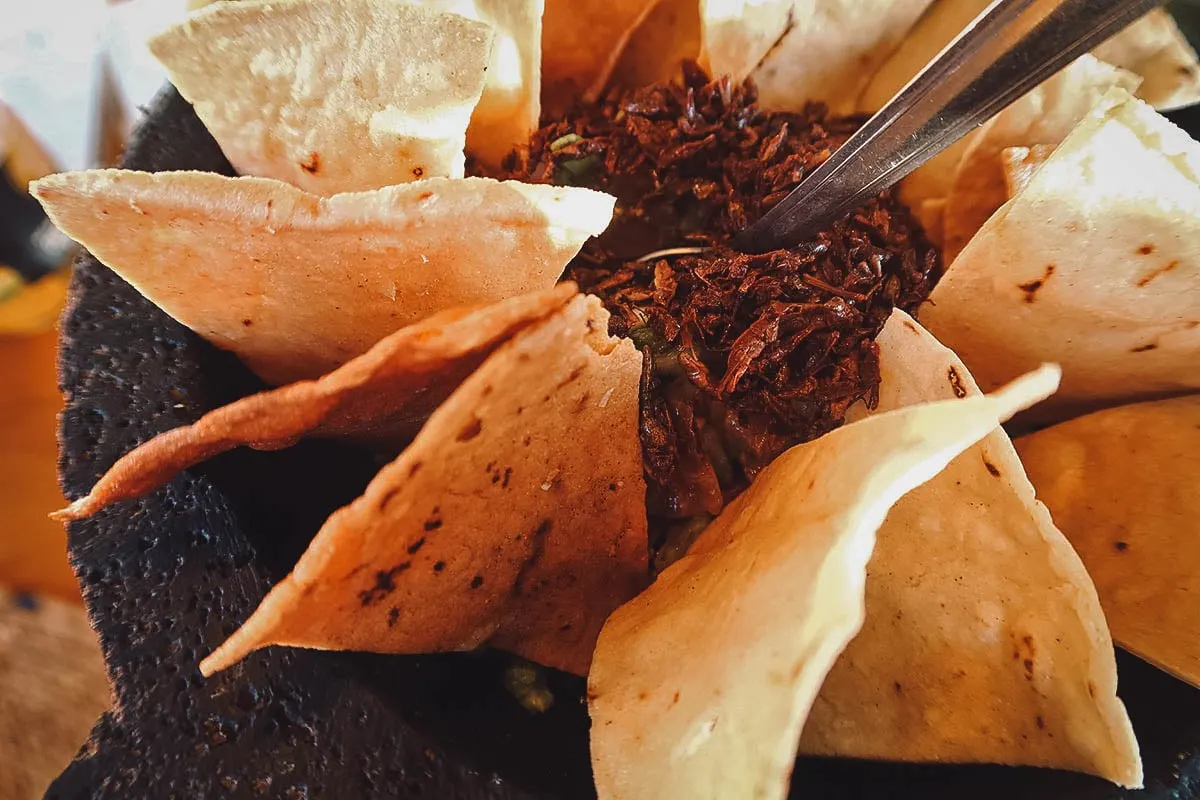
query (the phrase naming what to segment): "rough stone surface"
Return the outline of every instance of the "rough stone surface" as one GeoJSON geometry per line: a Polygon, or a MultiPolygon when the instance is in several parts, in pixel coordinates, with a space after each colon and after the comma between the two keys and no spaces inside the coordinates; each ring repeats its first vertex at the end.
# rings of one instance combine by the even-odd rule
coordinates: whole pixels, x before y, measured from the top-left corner
{"type": "MultiPolygon", "coordinates": [[[[363,453],[327,444],[307,443],[277,453],[235,452],[192,470],[143,500],[119,505],[69,528],[69,549],[115,685],[117,707],[98,721],[88,744],[49,791],[47,798],[396,798],[576,798],[593,796],[587,754],[587,722],[580,680],[553,675],[557,704],[540,717],[521,710],[503,688],[503,659],[493,656],[391,657],[269,648],[207,681],[198,674],[197,662],[250,614],[270,585],[284,576],[328,513],[357,495],[378,465],[363,453]]],[[[153,307],[115,275],[85,255],[76,266],[72,305],[65,316],[59,378],[68,402],[61,423],[61,477],[69,498],[79,497],[120,455],[158,432],[190,422],[217,405],[255,389],[256,382],[234,359],[215,350],[153,307]]],[[[793,796],[811,798],[1013,798],[1097,800],[1130,796],[1179,800],[1200,799],[1200,693],[1122,654],[1120,683],[1147,761],[1147,792],[1126,794],[1096,779],[1062,773],[985,766],[935,767],[805,759],[796,765],[793,796]]],[[[127,154],[126,166],[145,170],[202,169],[230,173],[230,167],[186,103],[170,90],[156,100],[127,154]]]]}

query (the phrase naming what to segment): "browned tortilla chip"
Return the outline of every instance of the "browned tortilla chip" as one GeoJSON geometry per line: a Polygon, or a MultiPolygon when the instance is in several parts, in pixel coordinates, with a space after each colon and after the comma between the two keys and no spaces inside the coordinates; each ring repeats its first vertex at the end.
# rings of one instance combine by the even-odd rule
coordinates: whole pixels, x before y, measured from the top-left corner
{"type": "Polygon", "coordinates": [[[1055,148],[1051,145],[1035,145],[1031,147],[1011,147],[1003,149],[1000,158],[1004,174],[1005,202],[1023,190],[1039,167],[1046,161],[1055,148]]]}
{"type": "Polygon", "coordinates": [[[589,677],[589,708],[592,719],[592,761],[599,797],[625,800],[671,798],[784,798],[802,726],[828,669],[862,623],[865,571],[877,530],[893,502],[938,473],[954,456],[986,435],[1011,414],[1053,392],[1059,373],[1049,366],[992,397],[929,404],[863,420],[782,454],[704,531],[686,556],[665,570],[648,590],[615,612],[603,627],[589,677]]]}
{"type": "Polygon", "coordinates": [[[660,0],[631,36],[611,74],[610,84],[622,87],[641,87],[679,79],[682,61],[698,59],[700,48],[700,18],[697,0],[660,0]]]}
{"type": "Polygon", "coordinates": [[[625,45],[634,31],[653,9],[657,0],[545,0],[542,34],[542,103],[547,114],[560,115],[575,101],[581,98],[592,100],[602,91],[625,45]]]}
{"type": "Polygon", "coordinates": [[[948,191],[943,217],[943,258],[948,265],[984,223],[1007,199],[1001,154],[1006,147],[1059,144],[1081,120],[1098,105],[1108,90],[1116,86],[1132,92],[1140,82],[1140,78],[1085,54],[998,114],[972,135],[962,154],[948,191]]]}
{"type": "Polygon", "coordinates": [[[306,436],[396,441],[412,435],[423,420],[500,344],[522,328],[554,312],[575,294],[575,285],[569,283],[538,293],[520,296],[485,307],[461,308],[442,312],[390,335],[364,354],[316,381],[305,381],[244,398],[207,414],[194,424],[163,433],[124,456],[99,480],[90,493],[54,516],[65,520],[86,517],[115,502],[137,497],[163,485],[182,470],[225,451],[244,445],[266,450],[283,448],[306,436]]]}
{"type": "MultiPolygon", "coordinates": [[[[749,77],[789,28],[796,0],[699,0],[701,35],[701,64],[715,77],[729,76],[734,83],[739,83],[749,77]]],[[[810,4],[803,1],[799,3],[800,9],[810,4]]]]}
{"type": "MultiPolygon", "coordinates": [[[[1096,774],[1125,786],[1139,786],[1143,780],[1137,744],[1123,705],[1116,697],[1117,677],[1113,647],[1097,595],[1082,562],[1039,503],[1004,430],[996,429],[957,457],[940,474],[897,501],[879,530],[875,550],[867,571],[865,624],[833,667],[814,704],[801,740],[801,752],[818,755],[925,762],[986,762],[1059,768],[1096,774]]],[[[878,412],[981,394],[961,362],[903,312],[895,311],[878,338],[881,377],[878,412]]],[[[857,405],[849,417],[866,415],[857,405]]]]}
{"type": "Polygon", "coordinates": [[[858,98],[872,77],[929,5],[932,0],[798,0],[794,3],[779,3],[769,0],[770,4],[790,11],[790,24],[778,43],[762,56],[752,74],[760,89],[760,104],[771,110],[798,111],[809,101],[822,101],[836,114],[851,114],[856,108],[858,98]]]}
{"type": "Polygon", "coordinates": [[[275,180],[225,177],[199,172],[150,174],[130,171],[100,170],[54,175],[35,183],[33,190],[56,225],[176,319],[223,349],[232,350],[269,384],[318,377],[366,351],[385,336],[441,310],[463,305],[480,305],[550,287],[587,238],[604,230],[612,216],[613,197],[588,190],[479,179],[433,179],[322,199],[275,180]]]}
{"type": "Polygon", "coordinates": [[[607,314],[595,298],[578,297],[562,311],[526,329],[500,348],[437,409],[414,441],[397,460],[383,469],[359,499],[331,516],[288,577],[275,587],[241,628],[200,665],[205,675],[228,667],[253,650],[271,644],[381,652],[416,653],[471,649],[487,641],[549,666],[585,674],[602,621],[647,581],[647,535],[640,445],[637,430],[641,355],[627,339],[619,342],[606,335],[607,314]]]}
{"type": "Polygon", "coordinates": [[[1077,551],[1094,580],[1116,643],[1200,688],[1200,530],[1200,492],[1196,491],[1200,467],[1200,396],[1193,396],[1128,405],[1091,414],[1016,440],[1016,446],[1038,492],[1077,551]]]}
{"type": "Polygon", "coordinates": [[[151,49],[240,174],[280,179],[319,195],[363,190],[429,177],[463,177],[463,150],[468,122],[482,92],[492,42],[490,27],[464,17],[412,7],[394,0],[245,0],[212,6],[150,40],[151,49]]]}
{"type": "Polygon", "coordinates": [[[525,146],[539,122],[542,54],[542,38],[543,0],[397,0],[482,21],[492,27],[495,36],[487,69],[487,79],[466,133],[467,152],[490,167],[499,167],[503,158],[516,148],[525,146]]]}
{"type": "Polygon", "coordinates": [[[1038,363],[1051,360],[1063,366],[1063,387],[1048,403],[1037,406],[1029,417],[1052,422],[1122,402],[1159,398],[1200,388],[1200,295],[1196,290],[1200,264],[1200,145],[1145,104],[1114,88],[1101,104],[1059,145],[1019,194],[993,214],[945,272],[920,315],[931,332],[960,355],[985,390],[1038,363]]]}

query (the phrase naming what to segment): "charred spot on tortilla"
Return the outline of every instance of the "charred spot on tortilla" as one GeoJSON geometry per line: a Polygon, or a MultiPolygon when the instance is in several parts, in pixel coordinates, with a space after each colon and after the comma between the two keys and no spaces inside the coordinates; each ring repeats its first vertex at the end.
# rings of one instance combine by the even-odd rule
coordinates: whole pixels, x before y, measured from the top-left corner
{"type": "Polygon", "coordinates": [[[1179,266],[1179,260],[1172,260],[1163,266],[1151,271],[1137,280],[1137,287],[1144,287],[1159,277],[1173,270],[1179,266]]]}
{"type": "Polygon", "coordinates": [[[1054,273],[1056,265],[1052,264],[1048,264],[1045,269],[1044,275],[1040,278],[1016,285],[1018,289],[1025,293],[1025,302],[1031,304],[1035,301],[1037,293],[1045,284],[1054,273]]]}
{"type": "Polygon", "coordinates": [[[320,170],[320,158],[318,152],[311,152],[304,160],[300,162],[300,166],[307,174],[314,175],[320,170]]]}
{"type": "Polygon", "coordinates": [[[998,478],[1001,477],[1001,473],[998,467],[985,457],[983,459],[983,463],[988,472],[993,476],[998,478]]]}
{"type": "Polygon", "coordinates": [[[1137,252],[1142,255],[1149,255],[1155,252],[1155,246],[1151,243],[1147,243],[1142,245],[1138,248],[1137,252]]]}
{"type": "Polygon", "coordinates": [[[1158,343],[1152,343],[1136,346],[1129,351],[1132,353],[1138,353],[1151,351],[1157,349],[1158,343]]]}
{"type": "Polygon", "coordinates": [[[823,435],[843,423],[845,410],[857,400],[873,403],[879,378],[874,340],[895,305],[915,313],[941,272],[940,258],[910,214],[889,191],[806,243],[760,256],[747,256],[730,249],[728,240],[780,200],[862,124],[864,117],[837,118],[815,103],[795,114],[761,111],[753,85],[712,78],[689,61],[679,81],[611,93],[594,103],[579,105],[536,131],[527,150],[510,154],[499,177],[537,183],[569,183],[615,194],[618,210],[608,230],[587,243],[563,274],[605,302],[613,335],[629,337],[644,354],[640,431],[652,527],[652,551],[693,531],[692,520],[713,516],[748,485],[757,473],[788,447],[823,435]]]}
{"type": "Polygon", "coordinates": [[[1123,541],[1116,541],[1114,544],[1114,548],[1119,552],[1125,552],[1128,548],[1127,542],[1123,541]]]}
{"type": "Polygon", "coordinates": [[[962,398],[966,397],[968,393],[957,370],[953,365],[947,368],[947,377],[952,390],[956,398],[962,398]]]}

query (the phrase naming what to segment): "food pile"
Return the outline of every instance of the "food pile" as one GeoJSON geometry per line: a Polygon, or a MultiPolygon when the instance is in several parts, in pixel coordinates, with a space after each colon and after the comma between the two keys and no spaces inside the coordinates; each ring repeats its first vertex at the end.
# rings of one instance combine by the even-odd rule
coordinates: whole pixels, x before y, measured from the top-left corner
{"type": "Polygon", "coordinates": [[[971,17],[956,0],[886,3],[851,18],[852,3],[625,3],[250,0],[214,4],[150,44],[240,175],[102,170],[49,176],[32,187],[52,221],[174,318],[240,359],[269,386],[130,451],[61,517],[73,520],[162,487],[181,471],[236,446],[282,449],[305,437],[346,439],[381,455],[384,465],[359,498],[330,516],[297,564],[200,669],[208,676],[269,645],[401,654],[499,648],[538,664],[587,676],[595,784],[600,797],[783,797],[796,753],[898,760],[1022,764],[1082,771],[1131,787],[1143,780],[1137,742],[1118,695],[1113,640],[1192,684],[1200,683],[1200,640],[1185,601],[1200,579],[1188,563],[1193,462],[1200,318],[1192,229],[1200,218],[1200,147],[1153,110],[1200,100],[1200,65],[1165,12],[1155,12],[1058,74],[901,185],[796,247],[749,257],[728,243],[822,163],[889,94],[880,82],[904,81],[971,17]],[[1116,476],[1113,460],[1138,466],[1136,479],[1116,476]]]}

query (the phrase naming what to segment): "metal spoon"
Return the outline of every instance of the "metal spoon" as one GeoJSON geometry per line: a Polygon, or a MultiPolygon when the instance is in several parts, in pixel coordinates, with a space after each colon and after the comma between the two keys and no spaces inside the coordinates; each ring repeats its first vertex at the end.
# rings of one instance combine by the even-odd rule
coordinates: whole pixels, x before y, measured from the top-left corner
{"type": "Polygon", "coordinates": [[[735,239],[733,245],[744,252],[757,253],[794,245],[903,178],[1065,66],[1115,34],[1159,4],[1159,0],[996,0],[881,110],[783,200],[735,239]]]}

